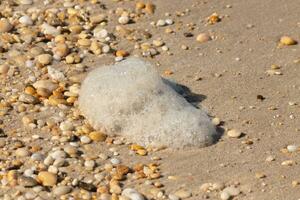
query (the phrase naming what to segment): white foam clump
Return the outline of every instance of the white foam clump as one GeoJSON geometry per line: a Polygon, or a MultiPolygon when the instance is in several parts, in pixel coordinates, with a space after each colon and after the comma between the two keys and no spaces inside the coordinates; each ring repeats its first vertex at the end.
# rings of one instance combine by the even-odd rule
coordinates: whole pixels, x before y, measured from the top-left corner
{"type": "Polygon", "coordinates": [[[192,146],[203,147],[213,143],[216,131],[209,118],[203,110],[196,108],[189,103],[181,96],[167,83],[159,75],[152,65],[137,58],[131,58],[113,65],[100,67],[95,69],[88,74],[82,85],[79,96],[79,107],[81,111],[95,129],[104,130],[108,134],[117,134],[126,137],[129,141],[143,145],[160,146],[167,146],[177,148],[192,146]]]}

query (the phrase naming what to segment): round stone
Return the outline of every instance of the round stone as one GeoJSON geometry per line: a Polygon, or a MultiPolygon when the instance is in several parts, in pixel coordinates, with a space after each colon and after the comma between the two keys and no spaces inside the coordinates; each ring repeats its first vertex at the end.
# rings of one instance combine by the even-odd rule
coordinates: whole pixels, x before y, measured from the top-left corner
{"type": "Polygon", "coordinates": [[[113,158],[110,160],[113,165],[115,165],[120,164],[120,160],[116,158],[113,158]]]}
{"type": "Polygon", "coordinates": [[[239,138],[242,134],[242,132],[236,129],[232,129],[228,131],[227,134],[229,137],[234,138],[239,138]]]}
{"type": "Polygon", "coordinates": [[[29,16],[25,15],[25,16],[20,17],[19,22],[24,25],[29,26],[27,25],[32,25],[33,23],[33,22],[29,16]]]}
{"type": "Polygon", "coordinates": [[[211,38],[209,34],[205,33],[201,33],[197,36],[196,40],[201,43],[204,43],[211,40],[211,38]]]}
{"type": "Polygon", "coordinates": [[[240,190],[239,189],[232,186],[228,186],[230,187],[226,187],[223,191],[223,192],[227,192],[230,196],[237,196],[240,192],[240,190]]]}
{"type": "Polygon", "coordinates": [[[46,171],[43,171],[39,172],[39,173],[37,178],[40,183],[45,186],[54,186],[57,182],[57,175],[46,171]]]}
{"type": "Polygon", "coordinates": [[[66,153],[64,151],[60,150],[58,150],[54,151],[52,154],[51,152],[51,157],[56,160],[57,159],[62,158],[66,158],[66,153]]]}
{"type": "Polygon", "coordinates": [[[101,132],[97,131],[94,131],[89,134],[90,139],[94,140],[92,141],[98,141],[96,142],[100,141],[102,142],[106,140],[107,136],[107,135],[101,132]]]}
{"type": "Polygon", "coordinates": [[[92,170],[95,166],[95,162],[92,160],[88,160],[84,162],[84,165],[87,169],[92,170]]]}
{"type": "Polygon", "coordinates": [[[51,63],[52,61],[52,56],[49,54],[42,54],[37,57],[37,61],[43,65],[47,65],[51,63]]]}
{"type": "Polygon", "coordinates": [[[4,65],[0,65],[0,74],[7,74],[7,72],[8,72],[10,67],[8,66],[10,65],[2,64],[4,65]]]}
{"type": "Polygon", "coordinates": [[[78,152],[76,147],[70,146],[66,146],[64,149],[65,152],[72,157],[77,155],[77,151],[78,152]]]}
{"type": "Polygon", "coordinates": [[[12,30],[13,27],[10,23],[6,18],[2,18],[0,21],[0,33],[10,32],[8,31],[12,30]]]}
{"type": "Polygon", "coordinates": [[[53,191],[54,195],[59,196],[60,196],[70,193],[72,190],[73,189],[69,186],[59,186],[53,189],[53,191]]]}
{"type": "Polygon", "coordinates": [[[145,200],[144,196],[138,192],[134,189],[130,188],[127,188],[122,191],[122,196],[124,196],[132,200],[145,200]]]}
{"type": "Polygon", "coordinates": [[[175,195],[181,199],[185,199],[191,197],[192,195],[193,194],[189,191],[182,189],[177,191],[173,194],[175,195]]]}
{"type": "Polygon", "coordinates": [[[231,198],[231,196],[228,192],[224,191],[223,190],[220,194],[220,198],[223,200],[227,200],[231,198]]]}
{"type": "Polygon", "coordinates": [[[119,16],[118,22],[121,24],[128,24],[130,20],[128,16],[121,16],[120,18],[119,16]]]}
{"type": "Polygon", "coordinates": [[[282,36],[280,39],[280,43],[284,45],[293,45],[297,44],[297,41],[296,41],[292,38],[288,36],[282,36]]]}
{"type": "Polygon", "coordinates": [[[63,131],[72,131],[74,128],[73,124],[71,123],[73,122],[67,121],[63,122],[60,124],[60,129],[63,131]]]}
{"type": "Polygon", "coordinates": [[[166,24],[165,20],[164,20],[161,19],[157,21],[156,26],[157,26],[161,27],[166,25],[166,24]]]}
{"type": "Polygon", "coordinates": [[[26,157],[30,155],[30,152],[25,148],[21,148],[17,149],[15,153],[17,155],[15,156],[22,157],[26,157]]]}
{"type": "Polygon", "coordinates": [[[87,136],[82,136],[80,139],[80,140],[83,144],[87,144],[91,142],[91,139],[87,136]]]}

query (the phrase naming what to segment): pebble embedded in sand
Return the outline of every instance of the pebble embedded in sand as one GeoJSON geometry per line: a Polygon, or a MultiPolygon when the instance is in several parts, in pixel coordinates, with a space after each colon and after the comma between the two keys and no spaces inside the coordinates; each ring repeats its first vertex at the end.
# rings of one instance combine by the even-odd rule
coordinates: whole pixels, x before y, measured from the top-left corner
{"type": "Polygon", "coordinates": [[[0,33],[10,32],[8,31],[12,30],[13,26],[11,24],[6,18],[2,18],[1,20],[0,18],[0,33]]]}
{"type": "Polygon", "coordinates": [[[119,23],[125,25],[123,24],[128,24],[130,20],[131,19],[127,16],[123,16],[119,17],[118,21],[119,23]]]}
{"type": "Polygon", "coordinates": [[[47,186],[52,186],[56,185],[57,181],[57,176],[54,174],[46,171],[43,171],[39,172],[39,173],[37,177],[38,181],[40,181],[42,185],[47,186]]]}
{"type": "Polygon", "coordinates": [[[210,35],[206,33],[201,33],[197,36],[196,40],[200,43],[204,43],[210,41],[212,39],[210,35]]]}
{"type": "Polygon", "coordinates": [[[61,196],[69,193],[73,190],[72,189],[70,186],[59,186],[53,189],[53,194],[57,196],[61,196]]]}
{"type": "Polygon", "coordinates": [[[47,65],[51,63],[52,61],[52,56],[49,54],[42,54],[37,57],[37,61],[43,65],[47,65]]]}
{"type": "Polygon", "coordinates": [[[26,157],[30,155],[30,152],[25,148],[18,148],[15,153],[16,153],[16,156],[21,157],[26,157]]]}
{"type": "Polygon", "coordinates": [[[127,188],[122,191],[122,196],[124,196],[132,200],[145,200],[144,196],[138,192],[134,189],[130,188],[127,188]]]}
{"type": "Polygon", "coordinates": [[[89,134],[90,139],[94,140],[92,141],[97,141],[98,143],[98,141],[102,142],[105,141],[106,137],[107,139],[107,135],[99,131],[94,131],[89,134]]]}
{"type": "Polygon", "coordinates": [[[184,189],[181,189],[177,191],[173,194],[175,195],[181,199],[185,199],[191,197],[192,195],[193,194],[189,191],[184,189]]]}
{"type": "Polygon", "coordinates": [[[292,38],[288,36],[282,36],[280,39],[280,44],[287,45],[293,45],[297,44],[297,41],[292,38]]]}
{"type": "Polygon", "coordinates": [[[212,119],[212,123],[216,126],[220,125],[221,124],[221,120],[220,119],[216,117],[217,118],[214,118],[212,119]]]}
{"type": "Polygon", "coordinates": [[[228,186],[230,187],[227,187],[221,191],[220,196],[221,199],[223,200],[227,200],[231,198],[232,197],[237,196],[240,192],[240,190],[239,189],[232,186],[228,186]]]}
{"type": "Polygon", "coordinates": [[[33,4],[33,0],[19,0],[19,3],[23,5],[29,5],[33,4]]]}
{"type": "Polygon", "coordinates": [[[294,152],[298,150],[299,148],[299,146],[295,145],[288,145],[287,148],[288,152],[294,152]]]}
{"type": "Polygon", "coordinates": [[[6,72],[8,72],[10,67],[8,67],[10,66],[6,64],[2,64],[1,66],[0,64],[0,74],[3,75],[8,73],[6,72]]]}
{"type": "Polygon", "coordinates": [[[242,134],[242,132],[236,129],[232,129],[228,131],[227,134],[230,138],[239,138],[242,134]]]}
{"type": "Polygon", "coordinates": [[[28,26],[33,24],[33,22],[29,16],[25,15],[25,16],[20,17],[19,22],[24,25],[28,26]]]}

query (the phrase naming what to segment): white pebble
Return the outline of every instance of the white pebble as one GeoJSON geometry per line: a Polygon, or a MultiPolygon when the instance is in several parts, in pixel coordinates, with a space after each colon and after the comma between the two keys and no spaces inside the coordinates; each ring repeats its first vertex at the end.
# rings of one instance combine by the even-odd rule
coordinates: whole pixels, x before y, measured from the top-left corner
{"type": "Polygon", "coordinates": [[[95,166],[95,162],[92,160],[88,160],[84,162],[84,165],[87,169],[92,170],[95,166]]]}
{"type": "Polygon", "coordinates": [[[82,136],[80,139],[80,140],[83,144],[87,144],[91,142],[91,139],[87,136],[82,136]]]}
{"type": "Polygon", "coordinates": [[[33,22],[29,16],[25,15],[25,16],[20,17],[19,22],[24,25],[28,26],[33,24],[33,22]]]}
{"type": "Polygon", "coordinates": [[[144,195],[142,195],[134,189],[131,188],[127,188],[122,191],[122,196],[124,196],[132,200],[144,200],[146,199],[142,196],[144,195]]]}
{"type": "Polygon", "coordinates": [[[287,149],[289,152],[294,152],[298,150],[298,146],[296,145],[289,145],[288,144],[287,149]]]}
{"type": "Polygon", "coordinates": [[[112,158],[110,161],[111,163],[115,165],[120,164],[120,160],[116,158],[112,158]]]}
{"type": "Polygon", "coordinates": [[[119,16],[118,22],[121,24],[128,24],[130,19],[129,18],[128,16],[121,16],[120,18],[119,16]]]}
{"type": "Polygon", "coordinates": [[[165,20],[166,24],[171,25],[175,22],[171,19],[167,19],[165,20]]]}
{"type": "Polygon", "coordinates": [[[166,21],[161,19],[157,21],[156,26],[157,26],[161,27],[166,25],[166,21]]]}

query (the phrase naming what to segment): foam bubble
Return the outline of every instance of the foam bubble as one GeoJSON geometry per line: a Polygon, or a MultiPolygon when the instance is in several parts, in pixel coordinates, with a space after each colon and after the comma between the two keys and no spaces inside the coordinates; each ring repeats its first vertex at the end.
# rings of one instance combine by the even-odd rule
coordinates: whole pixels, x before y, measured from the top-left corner
{"type": "Polygon", "coordinates": [[[196,108],[189,103],[161,78],[153,66],[149,63],[143,61],[137,58],[130,58],[119,63],[109,66],[100,67],[90,72],[84,81],[81,88],[79,98],[79,108],[83,114],[96,129],[104,130],[108,134],[117,134],[126,137],[129,141],[144,145],[149,145],[158,146],[165,145],[170,147],[179,148],[190,146],[202,147],[212,144],[216,135],[216,131],[209,118],[203,110],[196,108]]]}

